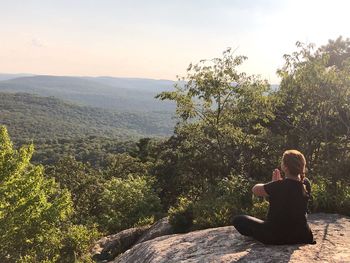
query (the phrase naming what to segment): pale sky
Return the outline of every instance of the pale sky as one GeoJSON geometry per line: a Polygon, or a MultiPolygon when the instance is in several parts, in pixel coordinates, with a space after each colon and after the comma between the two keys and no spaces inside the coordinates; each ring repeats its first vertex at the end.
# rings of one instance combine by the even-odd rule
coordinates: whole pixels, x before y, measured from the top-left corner
{"type": "Polygon", "coordinates": [[[299,41],[321,45],[326,44],[329,39],[334,39],[341,35],[346,38],[350,36],[350,1],[342,0],[325,1],[320,0],[171,0],[35,0],[0,0],[0,73],[26,73],[60,75],[135,77],[142,77],[160,79],[176,79],[176,75],[183,75],[190,62],[197,62],[201,59],[217,57],[229,46],[236,50],[236,55],[245,55],[249,57],[241,69],[251,74],[259,74],[273,84],[279,81],[275,72],[283,63],[283,54],[295,51],[295,42],[299,41]]]}

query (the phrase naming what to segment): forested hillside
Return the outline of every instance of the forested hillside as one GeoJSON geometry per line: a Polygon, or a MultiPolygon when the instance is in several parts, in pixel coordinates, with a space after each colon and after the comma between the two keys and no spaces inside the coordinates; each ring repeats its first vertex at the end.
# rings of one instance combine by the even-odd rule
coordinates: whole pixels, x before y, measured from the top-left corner
{"type": "Polygon", "coordinates": [[[164,102],[154,99],[157,93],[171,89],[174,83],[172,81],[160,80],[138,79],[123,79],[104,77],[95,78],[85,77],[43,76],[30,76],[22,77],[0,81],[0,91],[12,92],[21,92],[39,95],[40,96],[53,96],[61,99],[88,106],[113,109],[118,111],[145,112],[161,111],[169,112],[173,112],[175,108],[175,104],[171,102],[164,102]]]}
{"type": "Polygon", "coordinates": [[[170,113],[129,113],[125,112],[121,113],[106,109],[83,106],[79,106],[51,97],[41,97],[29,94],[19,93],[14,94],[10,93],[0,93],[0,123],[7,126],[12,136],[16,142],[28,142],[33,139],[34,143],[40,143],[47,140],[60,139],[68,140],[90,136],[107,137],[122,140],[147,136],[163,136],[171,134],[174,123],[170,113]]]}

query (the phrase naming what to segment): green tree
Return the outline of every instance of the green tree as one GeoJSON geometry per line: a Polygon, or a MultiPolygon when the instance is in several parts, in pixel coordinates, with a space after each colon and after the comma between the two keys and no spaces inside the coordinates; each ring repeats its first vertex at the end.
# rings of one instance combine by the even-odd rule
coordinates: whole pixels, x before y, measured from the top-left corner
{"type": "Polygon", "coordinates": [[[190,198],[182,196],[179,197],[175,206],[170,207],[169,212],[169,221],[177,232],[185,232],[190,230],[197,229],[222,226],[232,224],[232,217],[237,214],[247,213],[252,204],[251,183],[245,178],[238,176],[232,176],[218,180],[217,184],[209,185],[200,197],[194,200],[190,198]]]}
{"type": "Polygon", "coordinates": [[[110,155],[106,161],[106,168],[104,174],[106,178],[110,179],[114,177],[121,178],[126,178],[130,175],[138,176],[147,175],[151,163],[147,162],[143,163],[140,159],[136,157],[132,157],[129,153],[125,153],[110,155]]]}
{"type": "Polygon", "coordinates": [[[226,177],[231,173],[248,177],[257,177],[265,174],[265,169],[264,163],[270,162],[265,138],[269,136],[268,123],[273,117],[273,97],[269,96],[270,90],[269,84],[255,76],[249,76],[236,70],[246,58],[242,56],[234,56],[229,48],[221,58],[215,58],[211,60],[204,60],[197,64],[188,66],[187,76],[181,79],[175,87],[175,91],[161,93],[157,97],[163,100],[170,100],[175,101],[177,105],[176,112],[179,119],[174,134],[164,145],[164,149],[158,157],[156,172],[160,185],[163,190],[162,197],[167,204],[173,204],[179,194],[190,191],[201,193],[208,181],[215,184],[217,179],[226,177]]]}
{"type": "Polygon", "coordinates": [[[70,191],[73,203],[74,213],[72,219],[76,224],[87,224],[96,222],[96,217],[101,212],[99,208],[99,201],[103,188],[103,180],[101,172],[95,169],[88,164],[76,161],[74,157],[67,156],[60,159],[55,165],[48,167],[46,173],[47,177],[55,178],[55,179],[59,184],[62,189],[67,189],[70,191]]]}
{"type": "Polygon", "coordinates": [[[5,127],[1,125],[0,130],[0,241],[0,262],[14,262],[24,258],[29,258],[33,261],[38,262],[52,262],[58,260],[60,250],[63,246],[62,242],[62,228],[67,222],[73,211],[69,192],[66,190],[60,190],[54,180],[45,178],[43,174],[43,166],[35,166],[30,163],[30,159],[33,153],[33,145],[21,147],[18,151],[14,149],[5,127]]]}
{"type": "Polygon", "coordinates": [[[133,176],[129,176],[124,179],[118,178],[114,178],[106,182],[104,186],[104,191],[101,198],[101,205],[103,212],[100,216],[99,222],[101,227],[106,231],[110,233],[114,233],[130,227],[152,223],[156,216],[161,210],[160,201],[156,193],[152,187],[152,181],[150,177],[133,176]]]}
{"type": "Polygon", "coordinates": [[[285,55],[285,64],[278,72],[282,79],[280,88],[275,95],[280,99],[280,103],[276,109],[276,119],[271,124],[271,129],[276,138],[282,138],[280,148],[296,148],[305,153],[308,163],[309,175],[314,181],[314,210],[343,213],[349,210],[350,156],[350,74],[350,40],[340,37],[334,41],[329,39],[329,43],[316,49],[314,45],[307,45],[297,42],[298,50],[290,55],[285,55]]]}
{"type": "Polygon", "coordinates": [[[319,48],[315,50],[313,45],[305,45],[301,43],[297,43],[299,50],[290,55],[285,55],[286,62],[283,68],[278,71],[282,79],[280,89],[277,94],[281,101],[280,105],[276,109],[276,119],[272,126],[276,136],[281,135],[285,137],[284,146],[288,148],[297,148],[302,150],[306,155],[309,165],[310,171],[326,178],[331,178],[334,187],[337,180],[348,180],[349,164],[350,124],[350,79],[349,75],[350,69],[350,41],[339,38],[335,41],[329,41],[328,45],[319,48]]]}

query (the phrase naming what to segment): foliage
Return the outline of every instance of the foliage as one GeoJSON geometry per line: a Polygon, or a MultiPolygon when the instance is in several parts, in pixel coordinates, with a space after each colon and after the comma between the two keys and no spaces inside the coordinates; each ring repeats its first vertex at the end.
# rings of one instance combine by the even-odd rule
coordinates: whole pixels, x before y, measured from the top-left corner
{"type": "Polygon", "coordinates": [[[105,137],[120,140],[135,139],[146,136],[161,136],[170,135],[174,124],[171,118],[171,113],[147,112],[119,112],[108,109],[91,107],[73,104],[53,97],[41,97],[25,93],[10,93],[0,92],[0,124],[7,126],[10,132],[17,143],[27,143],[33,140],[35,144],[41,143],[47,140],[60,139],[66,140],[92,136],[105,137]]]}
{"type": "Polygon", "coordinates": [[[322,180],[315,180],[317,192],[318,206],[326,209],[336,199],[346,198],[343,193],[350,181],[349,173],[350,169],[350,79],[350,40],[339,37],[336,41],[330,40],[328,44],[315,50],[313,45],[305,45],[301,43],[297,43],[299,50],[290,55],[285,55],[286,63],[279,73],[282,78],[280,89],[276,94],[280,99],[280,103],[276,110],[276,121],[271,125],[273,133],[277,136],[281,135],[285,138],[280,148],[296,148],[305,153],[311,178],[322,178],[322,180]],[[339,184],[342,186],[340,191],[339,184]]]}
{"type": "Polygon", "coordinates": [[[59,262],[81,262],[88,263],[93,262],[88,252],[91,245],[93,241],[97,239],[100,235],[95,226],[91,226],[88,228],[82,225],[70,225],[67,230],[64,237],[63,242],[64,245],[60,252],[59,262]]]}
{"type": "Polygon", "coordinates": [[[259,198],[253,198],[253,203],[251,208],[249,212],[249,214],[253,216],[263,220],[267,219],[267,215],[269,207],[269,203],[267,200],[259,198]]]}
{"type": "Polygon", "coordinates": [[[121,153],[123,154],[119,154],[111,155],[106,162],[107,164],[104,174],[106,178],[118,177],[119,178],[124,178],[124,179],[131,175],[134,176],[142,176],[148,174],[149,167],[152,163],[145,163],[141,162],[139,158],[135,157],[132,157],[130,154],[126,153],[121,153]]]}
{"type": "Polygon", "coordinates": [[[89,163],[96,168],[105,168],[108,164],[108,159],[115,154],[124,153],[136,154],[137,148],[135,141],[121,141],[111,138],[92,136],[87,137],[56,139],[55,138],[43,140],[39,143],[36,143],[36,150],[33,156],[32,161],[35,163],[39,163],[45,165],[53,165],[66,156],[73,156],[78,161],[85,163],[89,163]]]}
{"type": "Polygon", "coordinates": [[[30,164],[30,160],[34,150],[33,145],[21,147],[18,151],[14,149],[5,127],[0,127],[0,222],[1,226],[0,231],[0,262],[74,262],[72,258],[78,262],[88,262],[88,258],[84,258],[91,241],[97,237],[96,229],[83,226],[73,225],[70,220],[73,213],[73,206],[70,193],[65,189],[60,189],[54,179],[45,177],[43,167],[30,164]]]}
{"type": "MultiPolygon", "coordinates": [[[[298,50],[290,55],[285,55],[285,64],[278,72],[282,79],[280,88],[272,92],[264,82],[236,71],[236,67],[242,63],[245,57],[233,57],[230,51],[225,52],[222,58],[204,61],[197,65],[190,65],[185,84],[178,85],[175,91],[161,93],[158,98],[174,100],[177,104],[177,114],[181,118],[176,127],[174,135],[159,147],[160,151],[154,170],[162,190],[161,195],[164,204],[176,207],[176,196],[191,196],[193,200],[193,221],[196,217],[196,205],[200,203],[201,196],[208,191],[208,184],[215,190],[215,182],[232,172],[257,181],[264,181],[270,177],[271,171],[279,165],[281,155],[285,149],[296,148],[304,152],[308,161],[309,178],[323,178],[315,181],[315,204],[320,210],[344,212],[349,209],[348,197],[350,158],[350,77],[350,39],[343,40],[341,37],[314,51],[314,46],[297,43],[298,50]]],[[[211,202],[216,199],[214,191],[209,191],[210,195],[205,200],[200,210],[203,214],[203,226],[213,217],[211,225],[221,224],[219,213],[211,202]]],[[[252,204],[250,212],[261,217],[266,214],[267,202],[259,201],[252,204]]]]}
{"type": "Polygon", "coordinates": [[[192,228],[193,224],[193,203],[188,198],[180,196],[178,199],[176,206],[173,206],[169,208],[168,213],[169,218],[169,222],[172,226],[175,232],[176,233],[180,233],[187,232],[192,228]]]}
{"type": "Polygon", "coordinates": [[[246,58],[241,56],[234,57],[230,49],[223,53],[222,58],[216,58],[210,61],[204,60],[198,64],[189,66],[185,84],[180,83],[176,86],[176,90],[171,92],[164,92],[158,95],[159,99],[176,101],[177,107],[177,114],[180,120],[176,127],[174,135],[163,146],[165,151],[161,152],[155,170],[160,185],[163,190],[161,194],[163,200],[172,206],[178,195],[185,195],[189,191],[196,191],[201,192],[206,182],[213,184],[218,179],[227,177],[231,172],[249,177],[260,177],[265,175],[264,164],[270,162],[267,151],[268,147],[265,142],[265,138],[269,135],[269,131],[266,127],[270,119],[274,119],[273,110],[274,96],[269,96],[270,90],[268,83],[255,76],[251,76],[237,71],[237,67],[241,65],[246,58]]]}
{"type": "Polygon", "coordinates": [[[313,212],[321,212],[338,213],[346,215],[350,215],[350,188],[349,184],[339,181],[335,184],[336,186],[335,192],[329,190],[331,184],[327,178],[318,177],[314,181],[312,185],[312,197],[313,195],[312,204],[312,208],[313,212]]]}
{"type": "Polygon", "coordinates": [[[229,178],[225,178],[219,181],[214,187],[210,187],[208,192],[207,190],[194,205],[194,226],[197,228],[217,227],[231,224],[232,217],[238,214],[242,214],[247,213],[252,202],[251,185],[246,179],[241,176],[235,176],[231,175],[229,178]]]}
{"type": "Polygon", "coordinates": [[[104,230],[110,233],[114,233],[130,227],[141,225],[144,222],[150,222],[153,217],[156,217],[161,210],[160,201],[156,193],[152,188],[152,180],[150,177],[138,176],[130,176],[124,179],[113,178],[105,183],[103,192],[100,201],[102,212],[99,219],[100,226],[104,228],[104,230]]]}
{"type": "Polygon", "coordinates": [[[30,161],[33,151],[33,144],[27,147],[23,147],[18,151],[14,149],[8,135],[5,127],[0,127],[0,178],[1,182],[0,191],[0,243],[2,244],[0,248],[0,262],[13,262],[27,255],[34,257],[38,261],[56,261],[61,245],[61,231],[62,225],[66,222],[73,211],[69,192],[65,190],[60,190],[53,179],[46,179],[43,174],[43,167],[31,165],[30,161]]]}
{"type": "Polygon", "coordinates": [[[242,177],[240,176],[231,176],[228,178],[221,179],[216,185],[208,185],[207,190],[200,195],[197,199],[190,201],[190,197],[180,197],[176,206],[169,208],[169,218],[170,222],[178,232],[184,232],[190,229],[197,229],[222,226],[231,224],[232,216],[239,214],[246,213],[251,205],[251,183],[242,177]]]}
{"type": "Polygon", "coordinates": [[[70,191],[73,203],[74,213],[72,220],[78,224],[86,224],[96,222],[97,215],[100,214],[99,205],[99,199],[103,190],[103,183],[104,181],[101,172],[93,168],[88,164],[76,161],[73,157],[66,156],[54,165],[48,168],[46,173],[47,177],[54,178],[59,184],[62,189],[66,189],[70,191]]]}

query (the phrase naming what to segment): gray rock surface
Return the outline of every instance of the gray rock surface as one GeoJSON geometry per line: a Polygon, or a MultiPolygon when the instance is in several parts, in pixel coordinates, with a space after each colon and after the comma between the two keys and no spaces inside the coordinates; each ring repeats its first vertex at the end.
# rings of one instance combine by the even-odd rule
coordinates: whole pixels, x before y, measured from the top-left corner
{"type": "Polygon", "coordinates": [[[141,237],[136,243],[137,244],[153,239],[157,237],[173,234],[174,232],[172,226],[171,226],[167,217],[166,217],[159,220],[150,227],[141,237]]]}
{"type": "Polygon", "coordinates": [[[146,263],[150,262],[155,263],[188,262],[219,262],[223,263],[230,262],[250,262],[255,263],[282,262],[350,262],[350,218],[334,214],[313,214],[309,216],[308,221],[313,232],[317,245],[287,245],[279,246],[265,245],[250,238],[242,236],[231,226],[196,231],[185,234],[178,234],[159,237],[148,241],[137,244],[123,254],[117,257],[113,262],[118,263],[146,263]]]}
{"type": "Polygon", "coordinates": [[[91,255],[94,260],[98,262],[103,262],[114,259],[117,256],[133,246],[137,241],[149,228],[149,226],[144,227],[137,227],[124,230],[116,234],[104,237],[97,241],[91,251],[91,255]]]}

